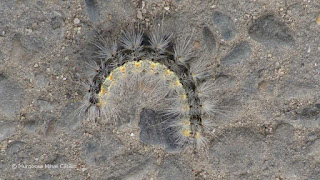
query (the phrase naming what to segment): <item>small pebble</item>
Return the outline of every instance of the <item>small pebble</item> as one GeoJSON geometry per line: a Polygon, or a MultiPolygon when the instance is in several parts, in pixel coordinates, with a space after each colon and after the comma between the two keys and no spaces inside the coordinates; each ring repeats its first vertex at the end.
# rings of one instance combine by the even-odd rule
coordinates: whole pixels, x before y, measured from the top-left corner
{"type": "Polygon", "coordinates": [[[79,24],[80,22],[81,21],[77,18],[75,18],[73,22],[75,23],[73,24],[79,24]]]}
{"type": "Polygon", "coordinates": [[[142,12],[139,10],[137,13],[137,17],[138,19],[142,19],[143,17],[142,16],[142,12]]]}
{"type": "Polygon", "coordinates": [[[32,29],[26,29],[26,32],[30,34],[31,32],[32,34],[32,29]]]}
{"type": "Polygon", "coordinates": [[[316,20],[316,22],[319,26],[320,24],[320,14],[319,14],[316,20]]]}
{"type": "Polygon", "coordinates": [[[311,52],[311,48],[309,44],[307,51],[307,53],[310,53],[311,52]]]}
{"type": "Polygon", "coordinates": [[[195,49],[199,49],[200,47],[200,42],[199,41],[195,41],[194,43],[194,47],[195,49]]]}
{"type": "Polygon", "coordinates": [[[81,32],[81,27],[78,27],[77,29],[77,33],[80,34],[81,32]]]}
{"type": "Polygon", "coordinates": [[[142,2],[141,10],[142,9],[144,8],[146,3],[143,1],[142,2]]]}
{"type": "Polygon", "coordinates": [[[87,171],[87,168],[83,168],[81,169],[82,171],[83,172],[87,171]]]}
{"type": "Polygon", "coordinates": [[[31,29],[36,30],[40,29],[39,28],[39,27],[38,23],[34,22],[33,24],[32,22],[31,29]]]}
{"type": "Polygon", "coordinates": [[[40,66],[36,63],[37,64],[34,64],[35,69],[36,68],[40,66]]]}

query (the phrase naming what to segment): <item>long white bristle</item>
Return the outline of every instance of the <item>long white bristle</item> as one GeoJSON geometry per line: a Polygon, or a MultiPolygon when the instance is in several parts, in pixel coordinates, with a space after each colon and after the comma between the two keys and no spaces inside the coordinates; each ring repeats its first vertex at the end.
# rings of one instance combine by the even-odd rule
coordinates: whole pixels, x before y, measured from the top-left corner
{"type": "Polygon", "coordinates": [[[192,74],[193,79],[196,81],[203,80],[211,76],[211,74],[208,68],[208,66],[210,63],[209,59],[206,57],[202,57],[194,61],[190,64],[190,71],[192,74]]]}
{"type": "Polygon", "coordinates": [[[134,51],[138,51],[141,50],[141,46],[143,34],[141,30],[130,30],[128,31],[123,31],[122,35],[120,39],[122,47],[124,47],[126,49],[134,51]]]}
{"type": "Polygon", "coordinates": [[[163,53],[168,46],[172,39],[172,33],[165,33],[163,29],[163,26],[157,26],[153,32],[152,32],[150,36],[150,40],[149,41],[152,48],[159,51],[161,53],[163,53]]]}
{"type": "Polygon", "coordinates": [[[201,105],[202,105],[202,110],[201,108],[202,112],[203,112],[208,115],[210,116],[214,116],[217,113],[216,108],[215,102],[211,99],[207,99],[203,101],[201,105]]]}
{"type": "Polygon", "coordinates": [[[207,81],[205,82],[200,84],[197,88],[197,90],[199,98],[211,98],[209,97],[213,96],[213,94],[216,88],[215,87],[213,82],[211,81],[207,81]]]}
{"type": "Polygon", "coordinates": [[[113,56],[111,54],[111,50],[106,44],[102,43],[99,43],[99,42],[97,43],[93,43],[98,49],[97,53],[96,51],[95,53],[97,58],[104,59],[109,59],[113,56]]]}
{"type": "Polygon", "coordinates": [[[87,116],[89,121],[94,122],[95,122],[96,118],[100,117],[100,111],[98,107],[94,105],[91,105],[87,110],[87,116]]]}
{"type": "Polygon", "coordinates": [[[184,64],[189,60],[191,59],[192,55],[192,47],[191,40],[193,35],[193,31],[192,34],[190,37],[184,37],[183,40],[177,41],[175,46],[174,49],[174,56],[175,60],[183,64],[184,64]]]}
{"type": "Polygon", "coordinates": [[[206,147],[208,144],[208,140],[202,133],[198,139],[197,137],[195,144],[196,142],[196,147],[198,148],[202,147],[206,147]]]}
{"type": "Polygon", "coordinates": [[[206,133],[211,133],[209,134],[213,133],[214,129],[215,129],[213,119],[213,117],[207,116],[202,116],[202,122],[203,128],[206,133]]]}

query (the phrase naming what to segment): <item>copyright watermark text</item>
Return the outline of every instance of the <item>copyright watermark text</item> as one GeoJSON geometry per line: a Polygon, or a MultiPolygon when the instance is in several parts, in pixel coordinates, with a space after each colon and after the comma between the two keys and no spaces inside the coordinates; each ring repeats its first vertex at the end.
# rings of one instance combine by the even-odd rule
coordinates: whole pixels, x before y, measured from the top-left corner
{"type": "Polygon", "coordinates": [[[70,164],[13,164],[11,165],[12,169],[73,169],[77,167],[76,165],[70,164]]]}

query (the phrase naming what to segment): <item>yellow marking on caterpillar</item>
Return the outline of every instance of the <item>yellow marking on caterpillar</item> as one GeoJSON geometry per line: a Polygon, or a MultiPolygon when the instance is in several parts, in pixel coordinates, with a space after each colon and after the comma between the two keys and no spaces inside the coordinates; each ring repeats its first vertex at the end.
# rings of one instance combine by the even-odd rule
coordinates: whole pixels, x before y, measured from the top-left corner
{"type": "Polygon", "coordinates": [[[200,137],[200,133],[198,132],[196,132],[194,136],[194,138],[199,139],[200,137]]]}
{"type": "Polygon", "coordinates": [[[182,131],[182,135],[187,137],[191,137],[190,133],[191,135],[191,130],[183,129],[182,131]]]}
{"type": "Polygon", "coordinates": [[[120,70],[123,74],[126,70],[126,67],[125,66],[121,66],[120,69],[120,70]]]}
{"type": "Polygon", "coordinates": [[[187,98],[187,95],[185,94],[184,93],[181,97],[183,100],[187,98]]]}
{"type": "Polygon", "coordinates": [[[186,125],[190,125],[192,123],[189,121],[183,121],[183,124],[186,125]]]}
{"type": "Polygon", "coordinates": [[[166,69],[165,75],[168,76],[173,72],[168,69],[167,71],[166,69]]]}
{"type": "Polygon", "coordinates": [[[151,69],[155,69],[157,65],[156,63],[152,62],[151,65],[151,69]]]}
{"type": "Polygon", "coordinates": [[[101,87],[100,93],[103,94],[105,94],[106,89],[103,87],[101,87]]]}
{"type": "Polygon", "coordinates": [[[137,62],[135,62],[135,66],[136,68],[140,68],[141,66],[141,62],[139,61],[137,62]]]}
{"type": "Polygon", "coordinates": [[[113,76],[111,72],[110,74],[107,78],[108,80],[113,81],[113,76]]]}
{"type": "Polygon", "coordinates": [[[100,107],[103,105],[103,101],[102,103],[101,99],[97,105],[100,107]]]}
{"type": "Polygon", "coordinates": [[[199,139],[201,135],[199,134],[201,133],[197,132],[193,133],[191,130],[187,129],[183,129],[182,131],[182,135],[186,137],[194,138],[199,139]]]}
{"type": "Polygon", "coordinates": [[[174,85],[178,86],[182,86],[181,82],[178,80],[177,79],[174,83],[174,85]]]}
{"type": "MultiPolygon", "coordinates": [[[[172,83],[170,83],[170,87],[174,89],[178,92],[179,92],[179,89],[183,89],[182,94],[186,93],[185,92],[180,81],[178,80],[174,80],[176,81],[171,82],[173,81],[169,81],[172,83]]],[[[165,76],[162,77],[167,78],[165,76]]]]}

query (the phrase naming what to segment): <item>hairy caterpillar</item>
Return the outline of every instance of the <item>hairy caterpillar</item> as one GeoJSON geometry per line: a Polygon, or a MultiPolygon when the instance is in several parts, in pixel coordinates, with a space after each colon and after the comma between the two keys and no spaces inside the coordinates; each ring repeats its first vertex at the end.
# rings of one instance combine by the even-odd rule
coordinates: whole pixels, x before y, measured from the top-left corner
{"type": "Polygon", "coordinates": [[[209,66],[210,62],[207,58],[203,57],[196,59],[192,58],[192,53],[191,38],[186,37],[181,41],[173,40],[173,34],[165,33],[162,27],[158,27],[148,35],[139,30],[132,29],[132,30],[123,31],[118,44],[116,41],[102,41],[93,44],[97,47],[97,55],[100,60],[100,64],[95,63],[94,67],[95,71],[90,77],[86,86],[88,92],[84,99],[83,108],[89,120],[95,120],[98,116],[103,120],[108,122],[112,120],[116,123],[122,123],[123,119],[122,114],[126,112],[129,107],[128,102],[134,102],[137,106],[163,110],[163,115],[170,123],[170,127],[175,127],[176,142],[182,146],[187,144],[204,145],[207,139],[204,136],[206,129],[212,124],[211,119],[215,112],[214,104],[212,98],[213,86],[212,82],[207,80],[210,76],[209,66]]]}

